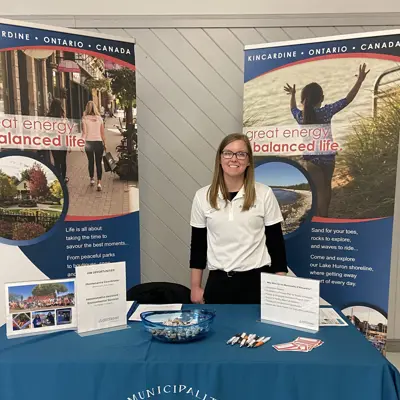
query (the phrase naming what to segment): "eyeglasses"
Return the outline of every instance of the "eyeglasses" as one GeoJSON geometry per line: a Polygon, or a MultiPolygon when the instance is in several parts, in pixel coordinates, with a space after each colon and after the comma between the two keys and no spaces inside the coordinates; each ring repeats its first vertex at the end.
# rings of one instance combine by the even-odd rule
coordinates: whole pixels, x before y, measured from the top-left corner
{"type": "Polygon", "coordinates": [[[229,159],[233,158],[234,155],[236,155],[236,158],[239,160],[244,160],[247,158],[248,154],[247,152],[237,152],[235,153],[231,151],[222,151],[222,155],[224,159],[229,159]]]}

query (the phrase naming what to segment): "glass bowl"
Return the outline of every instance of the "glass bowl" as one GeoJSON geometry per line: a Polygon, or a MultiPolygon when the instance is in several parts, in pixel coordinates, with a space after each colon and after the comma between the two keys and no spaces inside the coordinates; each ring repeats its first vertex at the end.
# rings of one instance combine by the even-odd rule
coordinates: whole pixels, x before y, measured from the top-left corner
{"type": "Polygon", "coordinates": [[[200,309],[191,309],[193,310],[170,311],[155,311],[143,312],[140,316],[146,331],[150,333],[155,338],[163,342],[176,343],[182,343],[200,339],[208,335],[216,314],[215,311],[200,309]]]}

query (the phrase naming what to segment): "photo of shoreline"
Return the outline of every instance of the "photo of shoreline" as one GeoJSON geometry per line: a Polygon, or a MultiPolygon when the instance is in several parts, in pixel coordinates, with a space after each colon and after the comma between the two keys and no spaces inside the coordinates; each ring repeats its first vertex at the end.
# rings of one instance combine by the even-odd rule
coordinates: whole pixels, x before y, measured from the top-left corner
{"type": "Polygon", "coordinates": [[[277,198],[280,205],[282,214],[285,221],[285,228],[284,233],[289,233],[297,229],[304,218],[310,210],[312,205],[312,194],[310,190],[304,190],[292,189],[288,187],[272,187],[273,192],[277,198]]]}
{"type": "Polygon", "coordinates": [[[278,201],[284,220],[282,224],[282,229],[284,234],[288,234],[294,232],[307,218],[312,206],[312,194],[310,186],[307,179],[299,169],[290,164],[283,162],[272,161],[261,165],[255,168],[256,181],[270,186],[278,201]]]}

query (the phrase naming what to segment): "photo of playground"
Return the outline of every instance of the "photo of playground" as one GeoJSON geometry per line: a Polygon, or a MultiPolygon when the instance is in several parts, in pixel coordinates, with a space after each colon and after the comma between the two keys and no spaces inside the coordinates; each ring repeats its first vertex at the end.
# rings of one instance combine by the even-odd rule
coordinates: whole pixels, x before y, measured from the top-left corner
{"type": "Polygon", "coordinates": [[[91,55],[49,49],[14,50],[0,52],[0,136],[7,134],[6,125],[1,123],[2,119],[6,121],[16,115],[29,116],[30,121],[50,119],[64,121],[77,127],[76,137],[84,140],[84,146],[79,149],[70,146],[60,150],[32,149],[23,151],[34,151],[44,165],[53,165],[57,172],[57,177],[66,183],[69,197],[69,206],[66,218],[122,215],[139,210],[137,127],[136,122],[136,79],[134,70],[91,55]]]}
{"type": "Polygon", "coordinates": [[[11,314],[19,311],[36,310],[37,311],[50,309],[71,307],[75,305],[74,281],[67,281],[65,282],[56,282],[46,283],[8,286],[9,311],[11,314]]]}
{"type": "Polygon", "coordinates": [[[59,219],[62,213],[64,196],[60,182],[51,170],[43,164],[32,158],[21,156],[5,156],[0,158],[0,237],[11,240],[30,240],[38,237],[50,230],[59,219]]]}

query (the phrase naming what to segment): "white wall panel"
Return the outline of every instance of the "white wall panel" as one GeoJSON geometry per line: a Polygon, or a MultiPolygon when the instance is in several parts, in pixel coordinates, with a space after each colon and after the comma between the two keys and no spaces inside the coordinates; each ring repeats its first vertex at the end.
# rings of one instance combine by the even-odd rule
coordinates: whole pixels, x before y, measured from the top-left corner
{"type": "Polygon", "coordinates": [[[265,41],[264,37],[254,28],[234,28],[230,30],[238,39],[242,44],[242,53],[243,55],[243,51],[244,45],[249,44],[253,44],[264,43],[265,41]]]}
{"type": "Polygon", "coordinates": [[[230,113],[235,118],[241,121],[242,99],[238,92],[232,89],[232,83],[230,86],[213,67],[213,60],[205,60],[197,51],[186,39],[180,31],[176,29],[155,29],[154,32],[160,39],[181,61],[197,78],[208,90],[212,95],[218,99],[221,103],[230,113]]]}
{"type": "MultiPolygon", "coordinates": [[[[237,129],[238,121],[228,111],[217,98],[210,96],[210,92],[203,84],[181,61],[151,30],[141,29],[128,29],[129,34],[137,40],[141,48],[144,48],[149,57],[151,57],[178,87],[199,109],[198,113],[202,119],[209,119],[214,125],[211,132],[216,132],[212,135],[213,141],[217,138],[221,139],[226,131],[237,129]]],[[[198,125],[203,126],[203,124],[198,125]]]]}
{"type": "Polygon", "coordinates": [[[204,30],[225,53],[236,65],[242,72],[244,69],[243,45],[237,38],[229,29],[223,28],[211,28],[204,30]]]}
{"type": "Polygon", "coordinates": [[[265,40],[267,42],[279,42],[283,41],[290,40],[290,37],[288,35],[282,28],[278,27],[277,28],[273,27],[271,28],[257,28],[257,30],[262,36],[265,40]]]}

